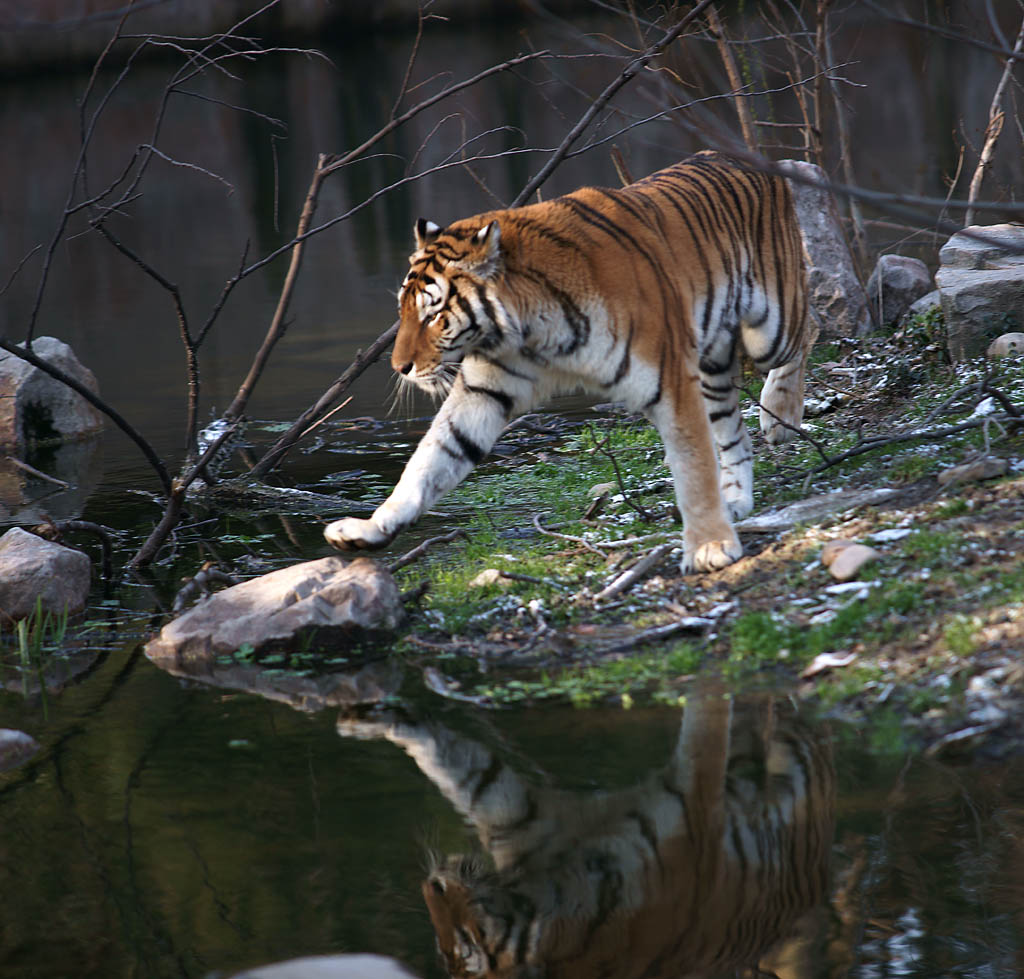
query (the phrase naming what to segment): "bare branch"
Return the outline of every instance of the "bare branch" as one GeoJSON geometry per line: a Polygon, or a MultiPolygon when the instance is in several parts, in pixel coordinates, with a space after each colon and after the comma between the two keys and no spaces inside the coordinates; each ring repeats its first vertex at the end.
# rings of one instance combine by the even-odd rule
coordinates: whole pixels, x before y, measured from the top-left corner
{"type": "Polygon", "coordinates": [[[710,6],[711,0],[700,0],[681,20],[658,41],[637,57],[630,61],[617,78],[607,86],[572,128],[541,170],[530,180],[513,202],[512,207],[522,206],[546,180],[562,161],[572,146],[604,107],[622,87],[629,82],[678,37],[697,16],[710,6]]]}
{"type": "MultiPolygon", "coordinates": [[[[1002,129],[1005,116],[1001,106],[1006,87],[1015,66],[1015,61],[1008,57],[1005,62],[1004,69],[997,86],[989,110],[989,116],[984,143],[977,166],[969,186],[968,203],[972,205],[978,196],[984,176],[990,166],[995,147],[1002,129]]],[[[1024,46],[1024,18],[1020,27],[1013,50],[1014,55],[1019,54],[1024,46]]],[[[968,226],[973,224],[974,208],[969,206],[964,215],[964,224],[968,226]]]]}

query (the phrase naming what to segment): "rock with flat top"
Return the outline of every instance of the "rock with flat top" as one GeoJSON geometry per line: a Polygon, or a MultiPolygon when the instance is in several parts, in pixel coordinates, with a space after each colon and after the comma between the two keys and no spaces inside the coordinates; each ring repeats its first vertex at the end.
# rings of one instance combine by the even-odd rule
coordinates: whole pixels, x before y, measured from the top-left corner
{"type": "Polygon", "coordinates": [[[396,629],[402,617],[401,599],[394,579],[384,567],[365,557],[352,560],[332,556],[287,567],[217,592],[165,626],[158,637],[148,643],[144,652],[152,661],[173,671],[200,674],[209,672],[218,657],[245,649],[255,655],[270,650],[285,650],[308,642],[330,643],[342,652],[356,640],[396,629]]]}
{"type": "Polygon", "coordinates": [[[940,267],[936,275],[936,283],[940,291],[950,357],[958,362],[983,354],[995,338],[1005,333],[1024,331],[1024,226],[1004,224],[988,226],[972,226],[951,237],[940,251],[940,267]]]}
{"type": "Polygon", "coordinates": [[[39,537],[14,526],[0,538],[0,624],[27,618],[35,612],[38,603],[42,612],[54,615],[75,614],[84,608],[89,594],[91,579],[91,562],[85,554],[39,537]]]}

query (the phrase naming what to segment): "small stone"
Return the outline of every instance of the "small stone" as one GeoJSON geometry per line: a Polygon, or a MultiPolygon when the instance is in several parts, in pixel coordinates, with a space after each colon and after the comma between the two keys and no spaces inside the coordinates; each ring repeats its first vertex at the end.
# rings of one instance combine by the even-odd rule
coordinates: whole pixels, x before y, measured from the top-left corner
{"type": "Polygon", "coordinates": [[[856,577],[862,567],[880,557],[880,552],[866,545],[858,543],[849,543],[849,545],[840,549],[835,555],[828,567],[831,575],[837,582],[847,582],[856,577]]]}
{"type": "Polygon", "coordinates": [[[468,583],[468,587],[475,588],[484,587],[498,584],[502,582],[504,577],[500,570],[492,568],[488,568],[481,571],[468,583]]]}
{"type": "Polygon", "coordinates": [[[40,746],[36,740],[26,733],[12,729],[0,728],[0,773],[17,767],[23,764],[37,752],[40,746]]]}
{"type": "Polygon", "coordinates": [[[801,678],[807,679],[827,670],[845,667],[851,664],[857,659],[857,655],[853,652],[846,654],[827,653],[819,654],[800,674],[801,678]]]}
{"type": "Polygon", "coordinates": [[[986,355],[989,359],[993,359],[1013,356],[1014,357],[1024,354],[1024,333],[1014,332],[1003,334],[994,340],[987,349],[986,355]]]}
{"type": "Polygon", "coordinates": [[[821,558],[821,563],[827,567],[831,566],[842,551],[856,544],[856,542],[848,539],[836,539],[826,543],[822,549],[821,558]]]}
{"type": "Polygon", "coordinates": [[[1008,463],[1006,459],[997,457],[987,456],[973,462],[946,469],[936,477],[941,486],[952,486],[969,482],[976,482],[994,478],[1005,475],[1008,471],[1008,463]]]}

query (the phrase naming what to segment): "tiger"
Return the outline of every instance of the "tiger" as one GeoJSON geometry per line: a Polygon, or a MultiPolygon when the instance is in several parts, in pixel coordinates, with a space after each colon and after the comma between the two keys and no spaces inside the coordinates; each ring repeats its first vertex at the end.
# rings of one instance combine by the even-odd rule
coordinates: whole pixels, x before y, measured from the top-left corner
{"type": "Polygon", "coordinates": [[[746,970],[765,977],[781,951],[792,961],[795,941],[820,938],[822,913],[828,894],[835,815],[836,777],[829,738],[808,728],[786,703],[741,704],[717,693],[688,698],[669,762],[632,786],[611,790],[569,791],[523,775],[485,745],[434,720],[415,720],[400,714],[338,718],[342,736],[386,739],[405,751],[475,831],[484,852],[432,856],[421,889],[446,971],[459,979],[540,979],[714,976],[746,970]]]}
{"type": "Polygon", "coordinates": [[[761,396],[760,428],[770,445],[789,440],[802,421],[805,363],[817,331],[808,327],[805,258],[790,190],[784,178],[744,168],[721,154],[706,150],[620,189],[585,187],[558,198],[460,219],[443,228],[422,218],[415,223],[415,250],[399,294],[399,324],[390,363],[400,379],[445,399],[390,495],[367,520],[348,516],[325,526],[326,541],[340,550],[384,547],[481,462],[509,422],[556,394],[583,390],[620,403],[651,420],[662,438],[683,524],[682,573],[717,571],[739,559],[743,550],[733,524],[753,509],[753,451],[737,400],[742,348],[766,380],[761,396]]]}

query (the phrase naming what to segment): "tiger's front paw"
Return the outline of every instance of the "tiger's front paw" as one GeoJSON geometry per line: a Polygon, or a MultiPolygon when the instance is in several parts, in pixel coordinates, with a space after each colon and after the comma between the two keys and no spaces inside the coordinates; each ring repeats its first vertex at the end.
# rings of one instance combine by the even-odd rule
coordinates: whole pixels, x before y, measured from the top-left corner
{"type": "Polygon", "coordinates": [[[343,551],[381,548],[390,543],[395,537],[395,533],[384,533],[372,519],[362,519],[349,517],[333,522],[324,528],[324,536],[333,547],[343,551]]]}
{"type": "Polygon", "coordinates": [[[706,541],[692,550],[686,547],[681,565],[682,574],[689,574],[697,572],[705,573],[719,570],[733,563],[742,556],[742,546],[736,538],[732,540],[718,540],[706,541]]]}

